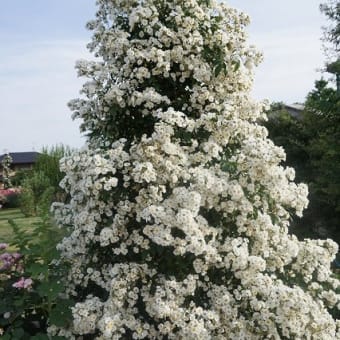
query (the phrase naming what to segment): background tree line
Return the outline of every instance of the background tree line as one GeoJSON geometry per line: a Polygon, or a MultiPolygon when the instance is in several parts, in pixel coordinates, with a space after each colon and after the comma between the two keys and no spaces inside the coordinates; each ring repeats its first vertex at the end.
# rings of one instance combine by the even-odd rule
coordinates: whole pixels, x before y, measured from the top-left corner
{"type": "Polygon", "coordinates": [[[27,216],[35,216],[44,214],[48,214],[52,202],[57,201],[65,201],[65,194],[59,186],[59,184],[64,175],[60,170],[59,165],[59,160],[63,157],[71,154],[72,150],[70,147],[62,145],[58,145],[50,147],[44,147],[40,153],[36,162],[30,170],[24,170],[18,171],[12,179],[12,184],[17,187],[21,187],[21,192],[18,198],[19,205],[23,213],[27,216]]]}
{"type": "Polygon", "coordinates": [[[307,183],[310,191],[309,198],[311,203],[301,219],[295,218],[292,224],[292,232],[302,238],[331,238],[338,242],[340,241],[340,126],[340,98],[334,88],[330,87],[327,81],[321,80],[316,82],[315,88],[308,94],[304,110],[301,115],[296,117],[290,114],[282,103],[273,103],[268,114],[268,120],[265,124],[269,131],[270,138],[278,145],[282,146],[287,153],[286,165],[290,166],[295,168],[297,181],[307,183]]]}
{"type": "Polygon", "coordinates": [[[270,138],[278,145],[282,146],[287,153],[286,165],[296,168],[296,181],[308,183],[309,189],[309,197],[310,203],[301,220],[295,217],[290,230],[300,238],[331,238],[340,244],[340,60],[339,56],[340,38],[340,3],[336,0],[329,0],[320,5],[320,10],[326,17],[329,25],[323,28],[323,45],[326,58],[325,71],[332,74],[332,78],[328,80],[323,79],[316,81],[315,86],[307,95],[303,110],[300,115],[295,116],[291,115],[282,103],[273,103],[268,113],[268,120],[265,124],[269,131],[270,138]]]}

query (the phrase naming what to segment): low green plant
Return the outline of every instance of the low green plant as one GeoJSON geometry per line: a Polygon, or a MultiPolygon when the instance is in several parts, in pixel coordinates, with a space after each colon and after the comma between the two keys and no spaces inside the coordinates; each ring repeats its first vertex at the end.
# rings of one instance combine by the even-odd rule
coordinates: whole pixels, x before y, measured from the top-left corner
{"type": "Polygon", "coordinates": [[[20,205],[20,192],[16,192],[18,191],[10,193],[6,197],[6,202],[4,206],[6,208],[18,208],[20,205]]]}
{"type": "Polygon", "coordinates": [[[44,172],[40,171],[34,171],[31,176],[26,178],[23,182],[21,195],[20,199],[22,212],[27,216],[36,216],[42,213],[44,214],[48,212],[53,196],[54,190],[48,177],[44,172]]]}
{"type": "Polygon", "coordinates": [[[0,190],[0,208],[18,208],[20,205],[20,193],[21,193],[19,189],[4,189],[0,190]]]}
{"type": "Polygon", "coordinates": [[[32,176],[33,170],[31,169],[19,169],[21,170],[17,170],[13,176],[11,178],[12,185],[15,187],[21,187],[23,184],[24,180],[28,177],[32,176]]]}
{"type": "MultiPolygon", "coordinates": [[[[57,326],[67,326],[71,315],[70,307],[72,302],[62,297],[64,291],[63,278],[66,268],[58,263],[59,254],[56,249],[56,245],[65,233],[54,226],[49,217],[45,215],[35,225],[33,229],[23,231],[13,220],[9,221],[13,229],[13,235],[11,248],[15,247],[16,251],[8,251],[8,245],[0,242],[0,334],[3,333],[1,339],[8,340],[33,339],[51,339],[47,335],[47,327],[53,324],[57,326]]],[[[52,339],[63,339],[62,337],[52,337],[52,339]]]]}
{"type": "Polygon", "coordinates": [[[23,213],[27,216],[37,216],[48,211],[52,202],[65,202],[67,198],[65,192],[60,188],[59,183],[65,175],[60,171],[59,164],[60,159],[68,155],[72,152],[72,149],[63,145],[57,145],[52,147],[43,149],[39,155],[36,162],[31,170],[21,172],[17,174],[16,182],[21,186],[22,190],[20,201],[20,205],[23,213]]]}

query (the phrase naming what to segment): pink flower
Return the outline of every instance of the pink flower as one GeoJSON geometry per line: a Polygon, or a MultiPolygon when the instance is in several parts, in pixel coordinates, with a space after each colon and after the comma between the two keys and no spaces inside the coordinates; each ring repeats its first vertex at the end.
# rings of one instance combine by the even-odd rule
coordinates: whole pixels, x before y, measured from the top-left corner
{"type": "Polygon", "coordinates": [[[6,243],[0,243],[0,250],[6,249],[8,246],[8,244],[6,243]]]}
{"type": "Polygon", "coordinates": [[[13,253],[12,256],[14,260],[15,261],[16,261],[22,257],[22,255],[18,253],[13,253]]]}
{"type": "Polygon", "coordinates": [[[2,253],[4,254],[0,254],[0,260],[4,261],[8,261],[12,260],[12,254],[8,253],[2,253]]]}
{"type": "Polygon", "coordinates": [[[23,277],[21,277],[21,279],[13,284],[12,286],[19,289],[27,289],[31,287],[33,282],[31,278],[26,279],[23,277]]]}
{"type": "Polygon", "coordinates": [[[0,254],[0,263],[3,265],[0,267],[0,271],[9,269],[14,263],[13,259],[11,254],[7,253],[2,253],[4,254],[0,254]]]}
{"type": "Polygon", "coordinates": [[[17,264],[18,260],[22,257],[22,255],[18,253],[11,253],[13,254],[7,253],[2,253],[4,254],[0,254],[0,263],[2,263],[2,266],[0,267],[0,271],[9,269],[10,268],[14,265],[17,264]]]}

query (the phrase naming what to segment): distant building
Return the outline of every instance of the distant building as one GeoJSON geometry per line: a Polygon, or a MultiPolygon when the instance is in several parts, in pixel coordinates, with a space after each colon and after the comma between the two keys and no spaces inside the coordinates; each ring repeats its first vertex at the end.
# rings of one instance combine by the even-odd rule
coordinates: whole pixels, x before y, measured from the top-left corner
{"type": "MultiPolygon", "coordinates": [[[[16,172],[20,170],[27,170],[32,169],[33,166],[37,160],[37,159],[40,154],[41,153],[35,152],[15,152],[13,153],[9,153],[10,157],[12,158],[12,162],[10,167],[12,171],[11,177],[16,172]]],[[[5,154],[0,155],[0,189],[2,186],[2,162],[3,158],[7,155],[7,153],[5,154]]]]}
{"type": "MultiPolygon", "coordinates": [[[[8,153],[12,159],[11,169],[15,172],[19,170],[27,170],[32,168],[36,161],[40,153],[36,152],[16,152],[12,153],[8,153]]],[[[2,154],[4,155],[0,155],[0,170],[2,170],[2,168],[1,163],[6,154],[2,154]]]]}
{"type": "Polygon", "coordinates": [[[297,103],[293,103],[295,104],[283,104],[284,109],[288,111],[289,114],[293,117],[300,120],[302,112],[304,111],[305,107],[303,104],[297,103]]]}

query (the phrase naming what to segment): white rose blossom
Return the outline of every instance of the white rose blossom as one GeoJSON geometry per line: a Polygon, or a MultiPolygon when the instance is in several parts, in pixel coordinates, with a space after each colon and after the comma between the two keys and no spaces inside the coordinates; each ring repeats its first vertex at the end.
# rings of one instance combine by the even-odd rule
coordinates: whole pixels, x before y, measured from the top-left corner
{"type": "Polygon", "coordinates": [[[89,49],[99,58],[92,62],[82,61],[77,63],[78,74],[89,78],[82,91],[86,97],[69,102],[75,118],[82,119],[81,129],[88,133],[88,147],[61,161],[61,169],[66,174],[61,184],[71,198],[67,204],[54,203],[55,219],[60,226],[71,227],[71,234],[58,245],[64,261],[69,263],[67,294],[77,302],[72,309],[73,323],[68,329],[49,328],[51,334],[76,339],[83,335],[96,339],[307,339],[323,340],[340,338],[339,324],[331,315],[339,306],[339,281],[332,277],[330,264],[337,252],[337,245],[331,240],[299,240],[287,232],[291,214],[301,215],[308,204],[306,184],[294,184],[295,170],[281,166],[286,154],[268,139],[266,129],[259,123],[267,104],[254,102],[250,96],[253,79],[253,69],[263,58],[252,46],[248,46],[245,28],[250,18],[224,3],[200,0],[180,1],[97,0],[97,17],[87,25],[94,33],[89,49]]]}

